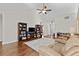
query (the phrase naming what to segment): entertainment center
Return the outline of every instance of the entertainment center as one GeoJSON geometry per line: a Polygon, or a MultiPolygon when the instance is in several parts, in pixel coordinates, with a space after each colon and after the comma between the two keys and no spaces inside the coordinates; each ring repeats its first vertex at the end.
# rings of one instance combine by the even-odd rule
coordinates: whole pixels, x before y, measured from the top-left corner
{"type": "Polygon", "coordinates": [[[27,29],[27,23],[20,23],[22,22],[18,23],[18,40],[20,41],[27,40],[25,41],[33,40],[38,38],[42,38],[42,25],[37,24],[37,25],[34,26],[36,27],[28,27],[27,29]],[[28,28],[28,32],[27,30],[28,28]]]}

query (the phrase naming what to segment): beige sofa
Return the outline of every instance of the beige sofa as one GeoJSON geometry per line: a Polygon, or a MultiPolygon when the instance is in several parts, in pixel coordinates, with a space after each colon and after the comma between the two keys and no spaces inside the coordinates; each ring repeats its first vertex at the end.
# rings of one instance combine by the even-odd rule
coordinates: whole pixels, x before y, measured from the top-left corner
{"type": "Polygon", "coordinates": [[[79,56],[79,37],[77,36],[72,36],[71,38],[64,43],[58,42],[56,42],[53,46],[52,44],[47,46],[41,46],[39,47],[39,51],[38,51],[40,56],[79,56]]]}

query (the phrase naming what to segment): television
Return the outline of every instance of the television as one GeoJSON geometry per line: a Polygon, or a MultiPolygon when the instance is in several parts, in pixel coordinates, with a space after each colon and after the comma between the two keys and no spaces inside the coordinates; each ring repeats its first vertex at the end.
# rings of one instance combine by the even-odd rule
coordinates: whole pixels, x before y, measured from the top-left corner
{"type": "Polygon", "coordinates": [[[29,32],[35,32],[35,28],[33,27],[29,27],[29,32]]]}

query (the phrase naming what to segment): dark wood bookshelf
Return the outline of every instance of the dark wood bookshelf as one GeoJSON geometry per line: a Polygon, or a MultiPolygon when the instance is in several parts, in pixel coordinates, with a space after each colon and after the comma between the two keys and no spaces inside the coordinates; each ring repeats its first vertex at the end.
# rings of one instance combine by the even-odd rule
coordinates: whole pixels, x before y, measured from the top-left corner
{"type": "Polygon", "coordinates": [[[22,22],[18,23],[18,38],[19,42],[21,40],[26,40],[27,38],[27,32],[26,34],[27,30],[27,23],[20,23],[22,22]]]}

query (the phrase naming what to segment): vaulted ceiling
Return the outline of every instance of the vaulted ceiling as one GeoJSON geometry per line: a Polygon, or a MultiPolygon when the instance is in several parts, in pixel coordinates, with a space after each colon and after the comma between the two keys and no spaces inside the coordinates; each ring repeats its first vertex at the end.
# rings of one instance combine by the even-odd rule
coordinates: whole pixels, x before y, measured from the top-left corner
{"type": "MultiPolygon", "coordinates": [[[[78,4],[76,3],[46,3],[46,4],[50,10],[51,8],[52,10],[53,11],[49,12],[49,14],[56,15],[60,15],[72,13],[76,13],[78,9],[78,4]]],[[[42,3],[30,3],[32,4],[28,3],[26,4],[24,5],[26,5],[33,10],[34,10],[35,13],[36,11],[36,9],[41,8],[42,8],[42,3]]]]}
{"type": "MultiPolygon", "coordinates": [[[[55,16],[57,15],[58,16],[66,14],[75,13],[77,13],[78,9],[78,4],[76,3],[44,3],[48,6],[48,8],[53,10],[47,13],[50,15],[55,16]]],[[[17,8],[23,8],[19,10],[26,9],[26,12],[28,12],[28,10],[32,10],[29,12],[35,13],[33,14],[37,14],[37,10],[36,9],[42,8],[42,3],[18,3],[10,4],[12,3],[8,4],[7,3],[5,4],[0,4],[0,6],[3,6],[4,8],[4,6],[8,8],[12,8],[10,9],[17,8]],[[7,6],[8,6],[9,7],[7,7],[7,6]]]]}

